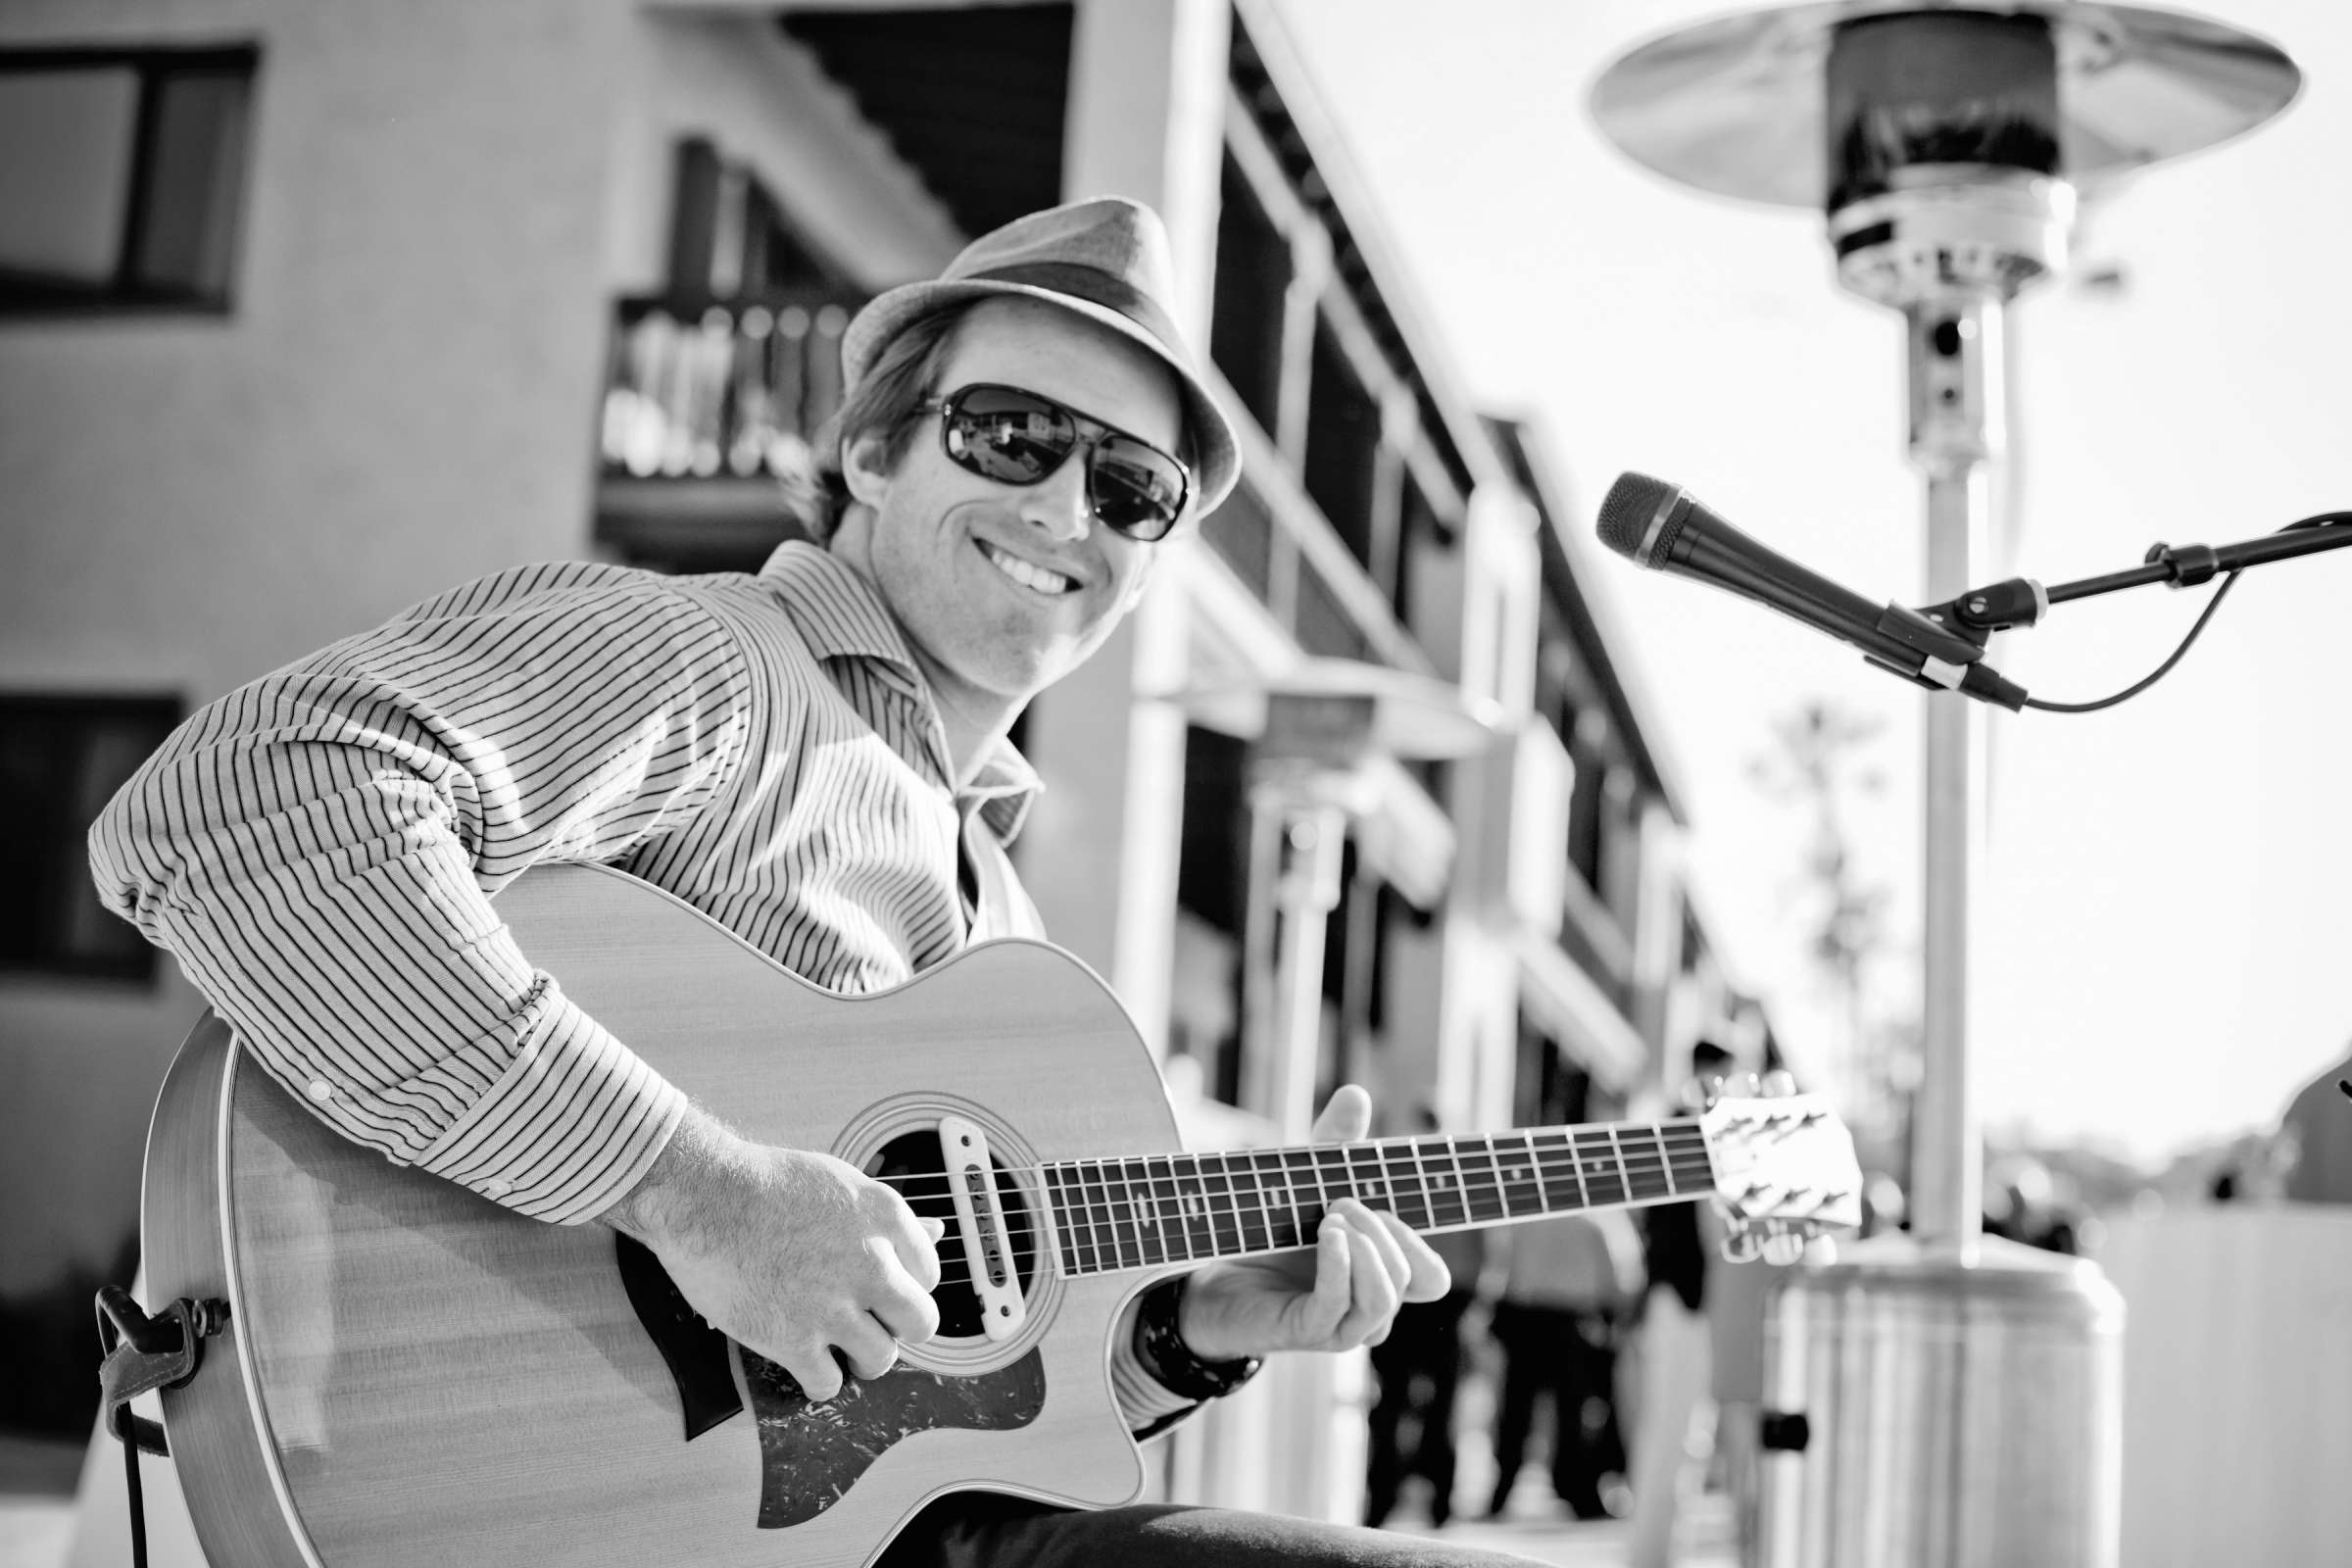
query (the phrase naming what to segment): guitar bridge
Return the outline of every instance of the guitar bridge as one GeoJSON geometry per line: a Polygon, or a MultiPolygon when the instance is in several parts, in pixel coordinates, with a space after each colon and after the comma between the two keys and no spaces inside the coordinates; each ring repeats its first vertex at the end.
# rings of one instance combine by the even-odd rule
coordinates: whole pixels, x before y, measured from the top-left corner
{"type": "Polygon", "coordinates": [[[952,1115],[939,1118],[938,1133],[948,1181],[957,1218],[972,1291],[980,1302],[984,1335],[991,1341],[1009,1340],[1025,1324],[1025,1304],[1015,1264],[1015,1256],[984,1129],[971,1120],[952,1115]]]}

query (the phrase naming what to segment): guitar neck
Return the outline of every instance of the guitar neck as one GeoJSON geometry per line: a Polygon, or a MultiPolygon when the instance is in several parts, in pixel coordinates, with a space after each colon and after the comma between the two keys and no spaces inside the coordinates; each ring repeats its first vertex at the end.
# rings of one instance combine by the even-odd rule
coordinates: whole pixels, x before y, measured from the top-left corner
{"type": "Polygon", "coordinates": [[[1545,1128],[1468,1136],[1433,1135],[1356,1143],[1060,1162],[1043,1168],[1066,1270],[1075,1274],[1109,1273],[1266,1253],[1309,1245],[1329,1206],[1347,1197],[1392,1212],[1422,1233],[1503,1224],[1573,1211],[1636,1206],[1702,1198],[1714,1191],[1714,1167],[1700,1122],[1688,1120],[1545,1128]]]}

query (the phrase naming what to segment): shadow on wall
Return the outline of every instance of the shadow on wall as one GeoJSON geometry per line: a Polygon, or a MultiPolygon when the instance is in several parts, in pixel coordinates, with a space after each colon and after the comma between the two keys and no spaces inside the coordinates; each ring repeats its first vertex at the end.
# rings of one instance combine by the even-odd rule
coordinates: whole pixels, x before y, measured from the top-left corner
{"type": "Polygon", "coordinates": [[[98,1368],[101,1357],[94,1301],[99,1287],[112,1282],[129,1288],[137,1263],[137,1240],[134,1232],[122,1238],[107,1270],[73,1267],[43,1290],[0,1299],[0,1432],[82,1440],[91,1432],[99,1401],[98,1368]]]}

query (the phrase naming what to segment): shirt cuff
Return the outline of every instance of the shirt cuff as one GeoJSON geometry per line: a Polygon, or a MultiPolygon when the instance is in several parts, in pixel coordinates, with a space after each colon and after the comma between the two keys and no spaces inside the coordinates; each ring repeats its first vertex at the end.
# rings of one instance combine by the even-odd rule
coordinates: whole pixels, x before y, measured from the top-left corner
{"type": "Polygon", "coordinates": [[[417,1166],[528,1217],[554,1223],[576,1224],[592,1218],[633,1189],[662,1151],[687,1107],[686,1096],[554,987],[538,1026],[517,1046],[513,1062],[487,1091],[420,1155],[417,1166]]]}
{"type": "Polygon", "coordinates": [[[1154,1435],[1169,1424],[1169,1419],[1193,1409],[1199,1401],[1169,1390],[1145,1368],[1135,1348],[1136,1325],[1142,1297],[1140,1292],[1121,1312],[1112,1341],[1110,1360],[1111,1383],[1121,1413],[1131,1431],[1154,1435]]]}

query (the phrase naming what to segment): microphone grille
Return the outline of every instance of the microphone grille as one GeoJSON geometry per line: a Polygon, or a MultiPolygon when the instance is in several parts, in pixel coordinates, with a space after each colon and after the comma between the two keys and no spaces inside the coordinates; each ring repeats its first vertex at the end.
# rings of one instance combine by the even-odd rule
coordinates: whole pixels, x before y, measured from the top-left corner
{"type": "Polygon", "coordinates": [[[1642,473],[1629,470],[1621,474],[1604,497],[1597,520],[1597,535],[1606,547],[1641,564],[1651,564],[1642,557],[1642,538],[1662,507],[1679,495],[1680,487],[1642,473]]]}

